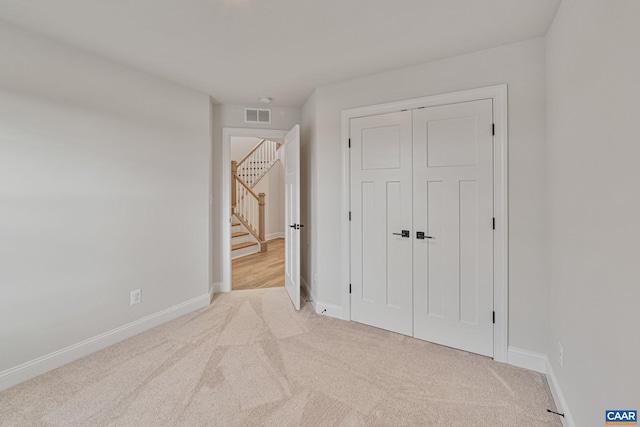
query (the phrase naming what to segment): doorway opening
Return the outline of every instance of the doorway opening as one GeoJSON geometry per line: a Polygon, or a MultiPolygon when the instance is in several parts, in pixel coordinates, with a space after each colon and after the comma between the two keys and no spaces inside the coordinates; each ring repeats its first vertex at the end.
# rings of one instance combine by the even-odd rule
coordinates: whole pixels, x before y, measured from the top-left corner
{"type": "Polygon", "coordinates": [[[231,288],[235,290],[284,286],[284,163],[284,141],[278,138],[268,138],[237,136],[230,136],[231,173],[231,237],[232,279],[231,288]]]}
{"type": "Polygon", "coordinates": [[[284,262],[284,238],[276,238],[267,242],[267,250],[264,252],[260,252],[235,258],[232,261],[232,290],[262,289],[267,288],[280,287],[284,287],[284,273],[285,269],[284,262]]]}
{"type": "MultiPolygon", "coordinates": [[[[283,233],[284,261],[284,285],[296,309],[300,310],[300,231],[303,226],[300,222],[299,195],[300,174],[299,169],[299,157],[300,135],[299,124],[289,131],[268,129],[223,128],[222,161],[222,197],[221,210],[222,277],[221,293],[232,291],[232,227],[238,227],[238,223],[244,226],[249,234],[256,238],[258,245],[245,245],[258,247],[260,251],[252,256],[268,253],[267,212],[266,193],[258,193],[252,188],[252,184],[259,185],[260,181],[255,179],[261,175],[267,176],[278,161],[283,167],[283,181],[274,180],[274,186],[281,185],[284,213],[280,219],[277,213],[271,216],[274,224],[280,221],[282,231],[278,231],[278,226],[274,226],[274,231],[269,237],[276,239],[280,238],[277,233],[283,233]],[[253,164],[240,168],[237,161],[232,165],[232,141],[235,137],[241,146],[243,140],[247,144],[251,143],[250,137],[259,142],[254,146],[253,153],[245,153],[245,157],[256,153],[253,164]],[[271,165],[263,172],[255,172],[251,169],[259,169],[262,163],[271,165]],[[243,175],[246,182],[239,182],[238,175],[243,175]],[[262,208],[264,215],[258,215],[262,208]],[[281,148],[281,153],[275,154],[281,148]]],[[[272,205],[276,213],[280,206],[277,202],[272,205]]],[[[278,249],[278,242],[273,242],[274,249],[278,249]]]]}

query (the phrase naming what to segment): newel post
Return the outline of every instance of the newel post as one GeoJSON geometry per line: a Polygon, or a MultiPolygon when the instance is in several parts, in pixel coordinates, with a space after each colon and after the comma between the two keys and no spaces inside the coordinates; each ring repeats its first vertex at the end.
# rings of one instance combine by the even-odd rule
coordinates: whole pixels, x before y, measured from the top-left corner
{"type": "Polygon", "coordinates": [[[260,241],[265,241],[265,193],[259,193],[258,197],[259,213],[259,227],[258,231],[260,241]]]}
{"type": "Polygon", "coordinates": [[[231,213],[233,214],[235,210],[236,204],[236,185],[237,165],[237,161],[233,160],[232,162],[231,160],[231,213]]]}

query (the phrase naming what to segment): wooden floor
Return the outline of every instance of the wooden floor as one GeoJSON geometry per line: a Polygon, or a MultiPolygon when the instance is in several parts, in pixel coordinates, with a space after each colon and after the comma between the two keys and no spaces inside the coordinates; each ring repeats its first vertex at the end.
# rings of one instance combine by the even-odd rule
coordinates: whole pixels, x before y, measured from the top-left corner
{"type": "Polygon", "coordinates": [[[253,254],[232,260],[232,290],[241,290],[279,287],[284,286],[284,239],[275,239],[268,242],[268,248],[267,252],[253,254]]]}

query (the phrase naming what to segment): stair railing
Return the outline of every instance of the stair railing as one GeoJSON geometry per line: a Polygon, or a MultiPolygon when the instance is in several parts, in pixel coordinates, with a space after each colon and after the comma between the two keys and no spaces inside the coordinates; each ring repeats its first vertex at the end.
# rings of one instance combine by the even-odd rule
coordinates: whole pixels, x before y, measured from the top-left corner
{"type": "Polygon", "coordinates": [[[252,189],[257,183],[266,173],[277,160],[278,158],[277,150],[281,144],[271,140],[261,139],[259,143],[242,159],[237,164],[237,175],[252,189]]]}
{"type": "Polygon", "coordinates": [[[246,183],[235,174],[232,167],[232,212],[236,217],[259,242],[260,252],[266,251],[265,230],[265,193],[256,194],[246,183]]]}

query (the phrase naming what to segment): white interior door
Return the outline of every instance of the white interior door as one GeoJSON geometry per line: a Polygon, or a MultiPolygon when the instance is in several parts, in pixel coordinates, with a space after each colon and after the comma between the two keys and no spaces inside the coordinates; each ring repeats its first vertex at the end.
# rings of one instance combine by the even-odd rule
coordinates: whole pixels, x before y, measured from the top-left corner
{"type": "Polygon", "coordinates": [[[407,335],[412,335],[412,204],[411,173],[412,141],[411,112],[407,111],[354,119],[350,123],[351,208],[351,314],[352,320],[407,335]],[[403,229],[407,235],[402,236],[403,229]]]}
{"type": "Polygon", "coordinates": [[[285,171],[285,287],[296,309],[300,310],[300,230],[302,226],[300,223],[300,129],[298,124],[285,136],[285,156],[284,154],[285,171]]]}
{"type": "Polygon", "coordinates": [[[414,230],[425,234],[424,240],[413,236],[414,248],[413,260],[414,282],[414,337],[493,357],[493,168],[492,99],[413,110],[413,216],[414,230]]]}

